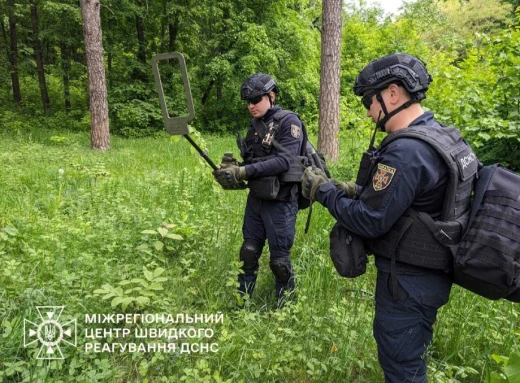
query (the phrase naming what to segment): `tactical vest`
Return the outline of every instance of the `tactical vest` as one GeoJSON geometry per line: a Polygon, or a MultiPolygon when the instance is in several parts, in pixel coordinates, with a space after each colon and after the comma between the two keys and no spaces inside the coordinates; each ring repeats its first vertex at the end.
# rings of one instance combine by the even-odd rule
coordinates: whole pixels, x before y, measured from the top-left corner
{"type": "Polygon", "coordinates": [[[262,145],[262,140],[267,133],[269,128],[274,127],[278,132],[281,125],[281,121],[284,117],[294,112],[286,111],[278,107],[278,111],[274,113],[272,117],[265,123],[265,127],[257,123],[255,127],[255,119],[251,120],[251,127],[248,131],[243,143],[238,143],[241,154],[245,164],[251,164],[261,159],[265,160],[273,157],[276,149],[271,146],[267,148],[262,145]]]}
{"type": "MultiPolygon", "coordinates": [[[[459,130],[451,127],[434,128],[426,126],[412,126],[398,131],[387,136],[380,145],[379,150],[385,147],[395,140],[405,137],[419,139],[429,144],[440,156],[447,166],[449,178],[448,182],[440,220],[434,221],[428,214],[417,212],[410,208],[405,213],[392,227],[389,232],[380,237],[365,242],[368,252],[375,255],[391,259],[393,264],[396,261],[422,267],[441,270],[451,270],[453,263],[453,257],[450,249],[442,244],[459,243],[468,221],[471,204],[471,195],[478,168],[478,160],[470,147],[462,137],[459,130]],[[435,234],[434,226],[440,228],[435,234]]],[[[371,176],[374,169],[375,161],[373,165],[365,169],[371,176]]],[[[358,178],[371,179],[362,173],[358,178]]]]}
{"type": "MultiPolygon", "coordinates": [[[[273,133],[272,137],[275,138],[283,123],[283,119],[294,112],[282,109],[278,107],[278,110],[273,114],[269,120],[263,123],[259,120],[253,119],[249,130],[244,141],[238,143],[241,154],[245,164],[251,164],[268,160],[273,158],[277,151],[276,147],[271,144],[264,141],[264,139],[269,132],[273,133]]],[[[274,176],[269,176],[251,180],[247,183],[251,191],[257,198],[271,200],[287,200],[288,196],[293,193],[289,190],[299,182],[303,173],[303,168],[297,164],[293,164],[288,171],[274,176]]],[[[304,144],[307,140],[307,134],[302,122],[302,131],[304,144]]]]}

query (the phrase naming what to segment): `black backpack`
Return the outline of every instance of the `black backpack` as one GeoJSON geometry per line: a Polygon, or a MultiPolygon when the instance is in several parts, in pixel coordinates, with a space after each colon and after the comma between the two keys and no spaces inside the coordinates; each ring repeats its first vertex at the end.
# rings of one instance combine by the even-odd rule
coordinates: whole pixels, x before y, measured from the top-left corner
{"type": "MultiPolygon", "coordinates": [[[[520,176],[498,164],[480,167],[473,188],[469,217],[462,233],[458,237],[451,234],[447,235],[443,222],[435,222],[428,214],[415,212],[412,208],[407,211],[413,220],[419,221],[432,233],[436,241],[449,250],[448,256],[453,259],[453,278],[455,283],[475,293],[492,300],[504,298],[514,302],[520,302],[520,176]]],[[[455,158],[464,169],[474,163],[474,158],[455,158]]],[[[422,139],[437,149],[435,145],[420,135],[414,137],[422,139]]],[[[455,197],[455,202],[461,203],[462,196],[455,197]]],[[[407,131],[403,130],[400,136],[407,136],[407,131]]]]}
{"type": "Polygon", "coordinates": [[[490,299],[495,300],[503,298],[515,302],[520,302],[520,175],[513,172],[499,165],[484,166],[479,172],[479,176],[474,191],[474,195],[469,223],[460,243],[453,248],[454,260],[454,282],[463,287],[473,292],[490,299]]]}

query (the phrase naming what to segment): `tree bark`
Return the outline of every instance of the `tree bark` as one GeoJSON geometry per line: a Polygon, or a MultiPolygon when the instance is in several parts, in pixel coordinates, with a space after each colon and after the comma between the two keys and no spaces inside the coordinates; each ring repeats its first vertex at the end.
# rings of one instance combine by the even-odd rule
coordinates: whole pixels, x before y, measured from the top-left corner
{"type": "Polygon", "coordinates": [[[168,37],[169,35],[168,44],[169,52],[174,52],[175,50],[177,36],[178,30],[178,20],[176,19],[169,23],[168,24],[168,37]]]}
{"type": "Polygon", "coordinates": [[[318,150],[325,154],[330,161],[334,162],[338,160],[339,154],[339,138],[338,140],[339,126],[340,94],[340,70],[341,48],[342,16],[342,0],[324,0],[322,8],[323,25],[321,43],[321,64],[320,87],[320,108],[319,121],[318,150]]]}
{"type": "Polygon", "coordinates": [[[9,23],[9,38],[10,42],[9,57],[13,94],[13,98],[15,103],[21,106],[22,100],[19,80],[18,71],[18,54],[16,24],[14,13],[14,0],[8,0],[9,13],[8,17],[9,23]]]}
{"type": "Polygon", "coordinates": [[[63,74],[63,83],[64,101],[66,113],[69,114],[71,110],[70,91],[70,61],[69,48],[65,42],[60,43],[61,57],[61,62],[63,74]]]}
{"type": "Polygon", "coordinates": [[[205,105],[209,98],[210,93],[215,83],[215,81],[213,78],[209,83],[202,97],[201,101],[202,105],[205,105]]]}
{"type": "Polygon", "coordinates": [[[110,149],[110,142],[108,109],[106,83],[103,52],[101,23],[100,14],[100,0],[80,0],[83,22],[83,28],[89,87],[89,94],[91,125],[91,149],[104,150],[110,149]]]}
{"type": "Polygon", "coordinates": [[[138,15],[136,15],[136,26],[138,41],[138,51],[137,58],[140,63],[145,64],[146,64],[146,44],[144,32],[144,21],[142,16],[138,15]]]}
{"type": "Polygon", "coordinates": [[[40,40],[39,33],[38,18],[37,5],[35,0],[30,0],[30,7],[32,30],[32,38],[31,40],[34,51],[36,63],[38,77],[41,97],[43,109],[45,114],[49,116],[50,110],[50,102],[46,84],[44,68],[44,63],[42,47],[40,40]]]}

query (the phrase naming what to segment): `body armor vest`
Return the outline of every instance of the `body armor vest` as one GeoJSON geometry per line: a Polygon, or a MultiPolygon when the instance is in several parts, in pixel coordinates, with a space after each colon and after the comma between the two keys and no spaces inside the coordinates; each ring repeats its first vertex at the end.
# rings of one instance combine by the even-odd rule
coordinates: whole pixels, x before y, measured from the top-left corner
{"type": "MultiPolygon", "coordinates": [[[[273,114],[269,120],[263,122],[257,119],[253,119],[244,141],[238,143],[241,154],[245,164],[251,164],[268,160],[275,156],[277,150],[272,144],[272,138],[276,139],[276,135],[281,128],[283,119],[294,112],[275,107],[279,109],[273,114]]],[[[272,200],[287,200],[293,186],[300,181],[303,173],[303,167],[293,163],[288,171],[274,176],[263,177],[258,179],[250,180],[248,184],[251,191],[257,198],[272,200]]],[[[307,140],[307,134],[302,122],[302,131],[304,138],[302,148],[307,140]]]]}
{"type": "MultiPolygon", "coordinates": [[[[380,237],[365,242],[369,253],[396,261],[422,267],[449,271],[452,267],[452,255],[450,249],[447,245],[457,244],[461,239],[462,234],[466,228],[471,205],[471,195],[478,168],[478,160],[470,147],[462,137],[459,130],[451,127],[434,128],[426,126],[413,126],[398,131],[387,136],[380,145],[380,150],[395,140],[403,137],[419,139],[428,143],[439,155],[447,165],[449,178],[448,182],[440,220],[435,221],[426,213],[417,212],[410,208],[392,227],[389,232],[380,237]]],[[[369,173],[358,175],[358,179],[371,179],[367,177],[373,172],[376,161],[372,161],[372,166],[362,168],[369,173]]]]}
{"type": "Polygon", "coordinates": [[[271,145],[263,145],[263,139],[272,128],[275,132],[273,136],[275,138],[276,134],[279,130],[282,124],[282,119],[288,115],[294,113],[290,111],[284,110],[278,107],[278,110],[273,114],[269,120],[264,122],[252,120],[250,129],[249,129],[245,138],[245,145],[241,148],[241,154],[245,164],[251,164],[260,161],[264,161],[271,158],[275,155],[276,149],[271,145]]]}

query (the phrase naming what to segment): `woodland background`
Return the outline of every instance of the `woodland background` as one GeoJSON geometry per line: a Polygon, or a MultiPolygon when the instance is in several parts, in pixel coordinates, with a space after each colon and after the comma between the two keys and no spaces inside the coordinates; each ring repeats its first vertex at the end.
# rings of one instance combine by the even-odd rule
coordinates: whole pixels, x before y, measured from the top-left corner
{"type": "MultiPolygon", "coordinates": [[[[0,382],[339,382],[371,383],[383,381],[372,333],[375,268],[371,261],[366,274],[353,280],[338,277],[329,259],[328,235],[334,223],[327,210],[315,205],[309,234],[302,233],[307,215],[300,212],[292,257],[297,279],[296,300],[278,311],[265,248],[254,298],[241,310],[237,310],[236,278],[246,191],[224,192],[213,180],[211,170],[180,136],[169,137],[165,132],[150,64],[153,54],[179,50],[186,58],[196,112],[192,136],[216,162],[225,151],[235,151],[235,132],[245,132],[250,116],[239,96],[240,83],[258,70],[271,74],[280,85],[279,104],[300,114],[315,141],[320,129],[319,112],[322,18],[321,1],[103,0],[100,5],[111,138],[110,151],[91,150],[88,77],[80,4],[71,0],[9,0],[0,2],[0,88],[0,316],[0,382]],[[216,335],[211,339],[174,339],[179,346],[176,353],[85,353],[86,313],[120,313],[223,314],[224,322],[210,325],[216,335]],[[78,346],[62,348],[64,361],[36,361],[39,346],[24,347],[24,319],[37,320],[36,306],[66,306],[62,319],[78,319],[78,346]],[[219,352],[182,352],[207,341],[219,343],[219,352]]],[[[340,79],[339,158],[329,166],[336,179],[353,180],[361,153],[366,149],[373,126],[351,88],[358,71],[373,59],[392,52],[408,52],[423,59],[434,79],[424,104],[442,122],[459,127],[484,163],[498,162],[520,171],[520,12],[518,0],[421,0],[405,5],[397,17],[385,17],[380,9],[349,1],[343,2],[340,79]]],[[[455,286],[448,304],[440,311],[428,357],[430,382],[519,382],[520,370],[518,306],[506,301],[490,301],[455,286]]],[[[184,114],[186,107],[174,65],[161,68],[173,80],[166,87],[171,114],[184,114]]],[[[173,342],[169,339],[112,338],[104,342],[173,342]]],[[[180,323],[173,327],[188,328],[193,325],[180,323]]],[[[99,327],[116,328],[122,325],[108,324],[99,327]]],[[[126,325],[132,330],[145,324],[126,325]]]]}
{"type": "MultiPolygon", "coordinates": [[[[101,15],[111,133],[132,138],[147,136],[164,129],[150,67],[150,59],[154,54],[175,51],[182,52],[186,58],[197,115],[192,127],[203,133],[229,133],[244,128],[249,116],[238,96],[241,82],[251,74],[260,71],[269,73],[277,80],[282,90],[279,100],[280,104],[299,113],[311,130],[317,133],[318,126],[321,16],[321,1],[275,1],[108,0],[101,3],[101,15]]],[[[353,2],[344,2],[341,55],[340,133],[347,134],[353,129],[370,125],[351,90],[356,75],[366,63],[382,55],[394,52],[406,52],[416,55],[426,62],[435,80],[424,104],[434,111],[441,121],[458,126],[472,143],[483,161],[498,161],[519,170],[518,141],[520,97],[518,0],[421,0],[406,5],[398,17],[384,18],[381,10],[353,2]]],[[[6,60],[0,60],[0,126],[4,129],[36,129],[49,127],[71,131],[86,131],[90,128],[87,78],[81,13],[77,0],[7,0],[0,4],[1,25],[0,48],[6,60]]],[[[183,113],[183,102],[175,99],[176,92],[166,92],[173,98],[170,114],[183,113]]]]}

